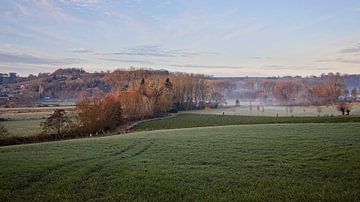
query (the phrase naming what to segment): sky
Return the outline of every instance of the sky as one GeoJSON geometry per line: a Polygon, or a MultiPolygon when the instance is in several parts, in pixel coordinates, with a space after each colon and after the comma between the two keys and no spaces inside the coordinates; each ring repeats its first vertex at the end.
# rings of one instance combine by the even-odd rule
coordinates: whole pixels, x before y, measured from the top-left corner
{"type": "Polygon", "coordinates": [[[78,67],[91,72],[133,67],[140,68],[166,69],[170,71],[198,73],[217,76],[308,76],[331,72],[350,73],[360,74],[360,0],[354,0],[233,0],[112,0],[0,0],[0,72],[16,72],[21,75],[35,74],[52,71],[59,68],[78,67]]]}

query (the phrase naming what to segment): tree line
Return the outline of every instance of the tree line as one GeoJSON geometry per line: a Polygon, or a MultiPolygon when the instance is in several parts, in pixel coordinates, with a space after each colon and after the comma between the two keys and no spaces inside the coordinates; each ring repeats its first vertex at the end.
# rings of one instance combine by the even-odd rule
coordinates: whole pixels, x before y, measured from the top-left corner
{"type": "Polygon", "coordinates": [[[123,74],[119,73],[121,70],[117,70],[107,76],[107,79],[111,80],[112,85],[116,86],[111,92],[96,96],[89,96],[84,92],[79,95],[76,105],[76,114],[71,122],[65,112],[56,112],[43,123],[43,127],[45,132],[51,131],[59,136],[75,136],[102,135],[108,131],[112,131],[120,127],[140,120],[163,116],[168,113],[176,112],[184,110],[203,109],[206,107],[217,107],[225,102],[222,92],[224,88],[224,82],[214,81],[208,79],[203,75],[180,73],[161,75],[149,75],[147,71],[137,70],[125,72],[132,77],[125,79],[123,74]],[[54,122],[52,116],[58,116],[57,121],[54,122]],[[64,120],[69,120],[65,124],[64,120]]]}
{"type": "Polygon", "coordinates": [[[344,76],[338,73],[334,74],[330,73],[324,76],[323,74],[321,78],[306,78],[276,79],[266,79],[254,80],[250,79],[243,82],[241,87],[250,90],[243,93],[248,99],[253,100],[257,99],[266,104],[278,104],[288,106],[295,106],[293,105],[305,106],[312,105],[317,106],[322,105],[337,104],[340,102],[357,100],[356,99],[358,93],[356,87],[349,92],[345,83],[344,76]]]}

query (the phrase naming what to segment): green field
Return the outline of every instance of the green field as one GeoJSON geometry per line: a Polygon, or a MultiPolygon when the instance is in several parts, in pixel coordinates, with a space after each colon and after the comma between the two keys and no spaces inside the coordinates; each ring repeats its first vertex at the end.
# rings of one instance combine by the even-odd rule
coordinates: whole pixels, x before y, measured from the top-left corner
{"type": "Polygon", "coordinates": [[[42,132],[42,128],[40,125],[56,108],[65,109],[70,116],[74,115],[73,114],[74,107],[36,107],[32,108],[0,108],[0,118],[7,121],[1,121],[0,124],[4,126],[9,132],[9,136],[34,136],[39,134],[42,132]]]}
{"type": "Polygon", "coordinates": [[[40,132],[41,134],[42,129],[40,125],[44,120],[42,119],[25,119],[23,120],[13,120],[0,122],[0,124],[4,126],[8,131],[10,136],[31,136],[38,135],[40,132]]]}
{"type": "MultiPolygon", "coordinates": [[[[265,106],[263,112],[261,107],[257,111],[257,106],[253,105],[251,111],[249,106],[236,107],[224,108],[210,109],[200,110],[196,110],[184,112],[185,113],[211,114],[221,114],[230,115],[253,116],[283,116],[287,117],[292,116],[304,117],[319,116],[337,116],[341,114],[334,105],[328,106],[320,106],[321,111],[320,114],[317,110],[317,107],[313,106],[303,107],[305,106],[296,106],[292,107],[292,113],[289,107],[281,106],[265,106]]],[[[360,103],[352,103],[350,115],[355,116],[360,116],[360,103]]]]}
{"type": "Polygon", "coordinates": [[[134,128],[135,131],[152,130],[166,129],[187,128],[195,127],[214,126],[234,125],[255,124],[266,124],[289,123],[330,123],[353,122],[360,122],[360,117],[342,116],[335,116],[319,117],[315,116],[311,117],[278,117],[256,116],[218,115],[204,114],[199,114],[181,113],[176,116],[164,119],[155,120],[151,121],[147,121],[139,124],[134,128]]]}
{"type": "Polygon", "coordinates": [[[145,200],[157,201],[162,200],[170,201],[179,200],[207,201],[218,200],[228,201],[232,200],[297,201],[360,201],[360,123],[341,123],[333,124],[269,124],[210,127],[139,132],[121,135],[98,138],[90,138],[46,143],[0,147],[0,201],[29,201],[80,200],[124,201],[145,200]]]}
{"type": "MultiPolygon", "coordinates": [[[[204,110],[200,110],[181,112],[178,117],[160,121],[144,123],[135,128],[137,130],[149,130],[162,129],[179,128],[226,125],[250,124],[269,123],[301,123],[314,122],[318,123],[329,122],[342,122],[355,121],[360,122],[360,104],[353,104],[351,113],[353,118],[345,117],[338,117],[339,113],[333,106],[322,106],[321,116],[319,118],[315,107],[294,107],[294,113],[286,113],[284,106],[269,106],[265,107],[265,112],[257,111],[255,106],[251,112],[245,107],[232,108],[204,110]],[[227,117],[213,116],[214,115],[222,115],[223,111],[227,117]],[[277,113],[280,117],[275,117],[277,113]],[[209,116],[199,116],[201,115],[211,115],[209,116]],[[334,116],[330,116],[328,115],[334,114],[334,116]]],[[[0,108],[0,118],[9,120],[0,122],[9,132],[9,136],[32,136],[40,134],[42,130],[40,124],[56,107],[37,107],[33,108],[0,108]]],[[[74,107],[57,107],[67,110],[70,116],[73,116],[74,111],[74,107]]]]}

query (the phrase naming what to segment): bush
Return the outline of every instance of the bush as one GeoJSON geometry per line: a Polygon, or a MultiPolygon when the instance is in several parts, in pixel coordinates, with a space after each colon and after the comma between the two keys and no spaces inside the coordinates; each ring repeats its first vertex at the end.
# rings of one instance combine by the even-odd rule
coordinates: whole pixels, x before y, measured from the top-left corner
{"type": "Polygon", "coordinates": [[[7,129],[2,125],[0,125],[0,137],[5,137],[9,135],[9,133],[7,129]]]}
{"type": "Polygon", "coordinates": [[[338,112],[339,111],[343,114],[341,115],[345,115],[346,112],[346,115],[350,115],[350,104],[346,103],[342,103],[344,102],[340,103],[337,105],[338,112]]]}
{"type": "Polygon", "coordinates": [[[118,127],[122,124],[123,120],[122,114],[122,110],[120,102],[112,96],[108,96],[104,98],[99,97],[97,98],[88,98],[81,101],[77,104],[77,108],[79,121],[79,126],[72,129],[73,131],[77,131],[83,134],[102,134],[109,130],[112,130],[118,127]]]}

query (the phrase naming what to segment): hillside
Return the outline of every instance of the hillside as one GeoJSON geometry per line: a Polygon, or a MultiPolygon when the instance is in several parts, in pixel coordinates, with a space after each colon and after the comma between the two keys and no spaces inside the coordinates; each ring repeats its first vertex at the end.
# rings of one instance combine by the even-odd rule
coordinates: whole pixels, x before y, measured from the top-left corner
{"type": "Polygon", "coordinates": [[[194,201],[231,200],[332,201],[356,201],[360,198],[358,182],[360,166],[360,149],[359,123],[340,123],[336,124],[312,124],[258,125],[231,126],[168,130],[135,133],[108,137],[84,139],[6,147],[0,147],[0,201],[18,200],[22,201],[85,200],[95,199],[104,201],[165,200],[169,201],[180,200],[194,201]]]}

